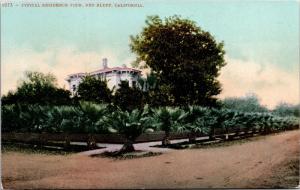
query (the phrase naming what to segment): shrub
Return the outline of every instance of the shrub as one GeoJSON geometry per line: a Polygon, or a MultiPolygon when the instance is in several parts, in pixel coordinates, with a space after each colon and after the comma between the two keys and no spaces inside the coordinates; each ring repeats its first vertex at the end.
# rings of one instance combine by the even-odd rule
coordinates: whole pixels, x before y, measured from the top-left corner
{"type": "Polygon", "coordinates": [[[183,129],[186,130],[190,131],[189,141],[193,143],[196,139],[197,133],[206,134],[206,136],[209,132],[210,131],[209,124],[207,121],[209,121],[209,110],[206,108],[198,106],[189,106],[188,109],[187,115],[185,118],[185,125],[183,125],[183,129]]]}
{"type": "Polygon", "coordinates": [[[70,93],[68,90],[62,89],[57,87],[56,79],[55,76],[50,73],[46,74],[38,72],[34,72],[28,71],[30,72],[25,72],[25,77],[20,83],[17,88],[16,92],[10,92],[6,95],[2,96],[1,99],[3,105],[15,104],[19,103],[24,104],[28,104],[51,105],[67,105],[71,104],[70,93]]]}
{"type": "Polygon", "coordinates": [[[135,109],[132,111],[124,111],[118,110],[114,112],[109,116],[104,118],[104,122],[107,127],[110,128],[111,133],[112,132],[117,132],[123,135],[126,139],[126,141],[120,151],[120,153],[127,152],[131,152],[135,150],[133,144],[138,136],[139,136],[145,131],[150,128],[151,128],[150,121],[151,123],[148,107],[143,108],[145,109],[138,110],[140,109],[135,109]]]}
{"type": "Polygon", "coordinates": [[[2,106],[1,109],[2,113],[1,114],[2,118],[1,122],[2,126],[1,125],[2,132],[6,132],[19,131],[22,125],[21,125],[19,117],[21,110],[20,112],[20,107],[13,104],[11,105],[2,106]]]}
{"type": "Polygon", "coordinates": [[[135,109],[142,109],[143,103],[143,91],[136,87],[130,88],[128,82],[126,81],[122,81],[115,93],[113,100],[114,104],[119,107],[124,111],[127,110],[127,111],[131,111],[135,109]]]}
{"type": "Polygon", "coordinates": [[[279,116],[283,116],[282,117],[286,116],[290,116],[299,117],[300,115],[300,107],[299,103],[298,105],[293,105],[285,103],[280,103],[282,104],[277,105],[273,111],[271,112],[279,116]]]}
{"type": "Polygon", "coordinates": [[[96,103],[110,103],[112,99],[112,92],[107,86],[107,82],[97,78],[90,76],[86,76],[80,84],[79,84],[77,93],[79,97],[80,100],[93,102],[96,103]]]}
{"type": "Polygon", "coordinates": [[[2,115],[2,132],[35,132],[39,133],[43,132],[58,133],[86,133],[90,134],[118,132],[124,135],[128,141],[128,147],[124,146],[124,150],[128,151],[130,146],[140,134],[144,132],[149,128],[165,131],[165,135],[161,144],[166,145],[170,144],[169,138],[172,131],[190,131],[190,141],[195,140],[197,133],[208,134],[212,140],[215,135],[215,130],[220,129],[226,134],[233,131],[238,135],[241,129],[246,132],[251,131],[265,134],[276,131],[288,130],[298,128],[299,124],[299,118],[291,116],[280,116],[266,112],[262,113],[258,112],[238,112],[234,110],[226,109],[212,109],[196,106],[189,106],[186,111],[178,107],[161,107],[152,109],[147,106],[141,109],[135,109],[131,111],[123,111],[110,104],[97,104],[89,102],[81,102],[76,106],[43,106],[35,104],[19,104],[5,105],[1,107],[2,115]]]}
{"type": "Polygon", "coordinates": [[[230,109],[235,111],[246,112],[267,112],[268,110],[268,109],[260,104],[258,97],[254,94],[249,94],[244,97],[234,98],[236,97],[226,98],[222,101],[223,105],[223,108],[230,109]]]}
{"type": "Polygon", "coordinates": [[[165,131],[165,137],[163,138],[162,145],[169,145],[170,143],[169,137],[172,130],[177,130],[181,127],[182,127],[184,119],[187,115],[187,113],[183,110],[177,107],[176,108],[168,107],[161,107],[156,109],[155,108],[152,120],[154,126],[158,129],[165,131]]]}

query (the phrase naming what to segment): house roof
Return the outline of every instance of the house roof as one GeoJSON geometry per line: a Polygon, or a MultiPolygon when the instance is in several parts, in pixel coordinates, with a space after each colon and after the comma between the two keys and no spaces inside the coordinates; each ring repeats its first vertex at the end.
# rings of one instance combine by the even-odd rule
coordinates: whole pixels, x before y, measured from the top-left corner
{"type": "Polygon", "coordinates": [[[80,72],[80,73],[69,74],[68,76],[80,75],[84,75],[84,76],[88,73],[84,73],[80,72]]]}
{"type": "Polygon", "coordinates": [[[89,74],[104,73],[116,70],[117,71],[128,71],[141,72],[140,70],[131,68],[123,67],[114,67],[112,68],[107,68],[94,71],[89,73],[89,74]]]}
{"type": "Polygon", "coordinates": [[[93,74],[91,75],[95,74],[104,73],[116,70],[117,71],[130,71],[137,72],[141,73],[142,72],[141,70],[125,67],[114,67],[110,68],[106,67],[108,68],[101,69],[94,71],[93,71],[89,73],[85,73],[79,72],[81,73],[76,73],[68,75],[68,77],[74,76],[75,75],[79,75],[84,76],[88,74],[93,74]]]}

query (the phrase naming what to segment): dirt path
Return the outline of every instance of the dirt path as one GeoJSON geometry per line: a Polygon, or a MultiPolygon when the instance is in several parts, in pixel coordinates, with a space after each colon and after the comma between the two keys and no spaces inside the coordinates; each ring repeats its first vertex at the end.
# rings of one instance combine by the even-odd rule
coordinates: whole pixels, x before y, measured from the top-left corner
{"type": "Polygon", "coordinates": [[[90,157],[82,155],[56,156],[20,153],[16,152],[9,152],[2,154],[2,181],[5,188],[71,188],[75,189],[84,188],[180,188],[200,187],[205,188],[211,187],[244,188],[273,187],[277,187],[296,186],[295,182],[299,179],[296,175],[295,166],[298,170],[300,130],[296,130],[257,138],[257,140],[229,146],[203,149],[189,149],[166,152],[159,156],[142,158],[127,160],[114,160],[106,158],[90,157]]]}

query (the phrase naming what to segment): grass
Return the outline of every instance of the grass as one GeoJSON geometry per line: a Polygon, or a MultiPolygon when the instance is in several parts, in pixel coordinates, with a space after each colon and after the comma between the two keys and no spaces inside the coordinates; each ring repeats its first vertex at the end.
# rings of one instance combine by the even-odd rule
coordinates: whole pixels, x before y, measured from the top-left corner
{"type": "Polygon", "coordinates": [[[258,139],[260,137],[251,137],[249,138],[243,138],[239,139],[229,140],[228,141],[222,140],[212,143],[203,144],[199,143],[197,144],[193,144],[195,145],[189,148],[209,148],[224,147],[233,145],[237,144],[241,144],[253,141],[258,139]]]}
{"type": "Polygon", "coordinates": [[[67,155],[78,152],[79,151],[73,150],[66,150],[57,148],[45,147],[40,147],[36,145],[25,144],[17,143],[2,143],[1,146],[1,151],[2,153],[13,152],[17,152],[29,154],[37,154],[56,155],[67,155]]]}
{"type": "MultiPolygon", "coordinates": [[[[2,143],[1,148],[1,153],[16,152],[28,154],[32,154],[53,155],[71,155],[71,154],[79,152],[79,150],[69,149],[71,150],[65,150],[62,148],[58,149],[58,148],[45,147],[41,147],[36,145],[25,144],[17,143],[2,143]]],[[[139,158],[154,156],[156,156],[161,154],[163,153],[156,152],[136,151],[135,152],[123,153],[121,153],[121,154],[117,151],[113,152],[105,152],[101,154],[92,155],[92,157],[104,157],[116,159],[121,160],[139,158]]]]}
{"type": "MultiPolygon", "coordinates": [[[[35,145],[16,143],[2,143],[2,153],[11,152],[20,152],[30,154],[37,154],[60,155],[67,155],[87,150],[86,146],[78,146],[72,145],[68,151],[62,148],[56,147],[43,147],[35,145]]],[[[230,140],[217,139],[213,141],[207,139],[199,140],[194,143],[191,143],[187,141],[179,143],[175,143],[168,146],[157,145],[152,147],[164,148],[183,149],[211,148],[230,146],[236,144],[241,144],[252,141],[257,140],[261,138],[265,138],[265,135],[259,135],[251,137],[242,136],[238,136],[234,139],[230,140]]],[[[118,151],[114,152],[105,152],[101,154],[91,156],[95,157],[99,156],[118,159],[129,159],[146,157],[159,155],[163,153],[153,152],[147,152],[137,151],[130,153],[125,153],[121,154],[118,151]]],[[[275,135],[282,132],[277,132],[268,135],[275,135]]],[[[103,148],[102,146],[97,148],[103,148]]]]}
{"type": "MultiPolygon", "coordinates": [[[[237,136],[231,140],[217,139],[213,141],[206,140],[208,139],[197,141],[194,143],[190,143],[187,141],[179,143],[169,145],[168,149],[169,148],[178,149],[185,149],[189,148],[192,149],[205,148],[209,148],[224,147],[233,145],[237,144],[241,144],[249,142],[258,140],[266,137],[266,135],[262,135],[256,134],[255,135],[250,137],[248,136],[237,136]]],[[[279,131],[281,132],[277,132],[269,134],[267,135],[276,135],[281,133],[284,131],[279,131]]],[[[158,147],[161,146],[160,144],[158,147]]]]}
{"type": "Polygon", "coordinates": [[[159,145],[153,146],[156,147],[162,148],[181,149],[188,149],[207,148],[221,147],[230,146],[236,144],[241,144],[259,139],[260,138],[264,138],[264,136],[258,136],[248,137],[242,136],[238,136],[231,140],[225,140],[220,138],[216,138],[215,140],[204,139],[202,140],[197,140],[197,141],[192,143],[187,141],[178,143],[171,144],[167,146],[159,145]]]}

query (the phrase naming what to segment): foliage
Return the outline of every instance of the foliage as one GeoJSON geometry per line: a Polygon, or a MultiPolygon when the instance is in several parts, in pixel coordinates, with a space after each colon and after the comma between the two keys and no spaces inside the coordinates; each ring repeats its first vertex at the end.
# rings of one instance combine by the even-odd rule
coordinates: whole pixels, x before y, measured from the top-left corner
{"type": "Polygon", "coordinates": [[[48,106],[30,105],[25,105],[17,104],[19,105],[14,105],[2,106],[2,130],[5,131],[27,132],[40,132],[43,130],[43,126],[46,121],[46,113],[49,108],[48,106]]]}
{"type": "Polygon", "coordinates": [[[90,101],[96,103],[110,103],[112,99],[112,92],[107,86],[107,82],[97,78],[89,76],[86,76],[80,84],[79,84],[77,93],[80,99],[86,101],[90,101]]]}
{"type": "Polygon", "coordinates": [[[72,133],[105,133],[107,132],[102,121],[102,117],[106,114],[106,105],[99,105],[83,102],[81,102],[80,106],[51,106],[29,105],[24,105],[18,104],[16,105],[2,106],[2,130],[6,132],[12,131],[19,132],[44,132],[59,133],[63,132],[72,133]]]}
{"type": "Polygon", "coordinates": [[[280,103],[282,104],[277,105],[274,110],[272,110],[273,113],[280,116],[291,116],[300,117],[300,107],[299,103],[298,105],[292,105],[285,103],[280,103]]]}
{"type": "Polygon", "coordinates": [[[258,95],[253,94],[249,94],[244,97],[236,98],[235,97],[229,98],[225,98],[223,101],[223,107],[227,109],[231,109],[236,111],[247,112],[267,112],[268,110],[267,108],[261,105],[257,96],[258,95]]]}
{"type": "Polygon", "coordinates": [[[138,55],[135,65],[136,66],[140,63],[145,63],[157,76],[159,93],[163,91],[167,97],[171,97],[171,101],[165,102],[169,105],[182,105],[195,104],[207,106],[211,106],[216,104],[216,100],[215,96],[221,92],[220,84],[216,78],[219,74],[220,69],[225,65],[224,56],[223,43],[217,43],[213,36],[196,25],[196,23],[187,19],[183,19],[178,16],[173,16],[163,20],[157,16],[149,16],[146,21],[146,26],[140,34],[135,36],[131,36],[131,42],[130,46],[132,51],[138,55]],[[162,86],[170,88],[166,91],[161,89],[162,86]]]}
{"type": "Polygon", "coordinates": [[[148,74],[146,74],[146,78],[139,78],[138,81],[139,85],[143,91],[147,91],[156,89],[157,85],[157,75],[156,77],[155,73],[151,72],[148,74]]]}
{"type": "Polygon", "coordinates": [[[151,113],[148,107],[146,105],[144,109],[135,109],[131,111],[124,111],[118,110],[114,111],[111,115],[104,118],[105,124],[110,130],[110,131],[119,133],[123,135],[127,140],[124,145],[122,149],[119,151],[124,152],[129,152],[134,151],[134,149],[133,144],[138,136],[139,136],[148,129],[151,128],[150,121],[150,113],[151,113]]]}
{"type": "Polygon", "coordinates": [[[170,132],[184,131],[188,131],[192,134],[191,137],[197,137],[194,135],[201,134],[208,135],[213,138],[217,129],[221,130],[223,134],[234,132],[237,134],[241,131],[247,132],[250,131],[265,134],[276,131],[280,131],[294,129],[299,127],[299,117],[287,116],[280,116],[267,112],[243,112],[226,109],[214,109],[197,106],[189,106],[186,111],[178,107],[161,107],[152,109],[147,105],[143,108],[130,111],[118,109],[106,104],[96,104],[89,102],[80,102],[80,104],[75,106],[60,106],[17,104],[7,105],[1,106],[2,126],[2,132],[31,132],[40,133],[44,132],[55,133],[85,133],[89,134],[106,133],[122,133],[127,140],[125,148],[126,152],[134,142],[138,136],[149,129],[165,131],[165,136],[163,140],[164,145],[169,144],[170,132]]]}
{"type": "Polygon", "coordinates": [[[170,132],[172,129],[175,130],[180,127],[183,121],[183,120],[187,115],[188,114],[181,109],[176,107],[177,108],[167,107],[161,107],[159,108],[154,110],[153,117],[153,121],[154,121],[153,125],[158,129],[168,132],[170,132]]]}
{"type": "Polygon", "coordinates": [[[108,106],[104,105],[93,104],[89,102],[80,102],[80,106],[63,106],[59,107],[55,106],[47,112],[47,122],[44,122],[45,130],[50,131],[58,132],[77,133],[87,133],[91,134],[96,133],[105,133],[108,131],[104,127],[103,118],[107,112],[106,107],[108,106]]]}
{"type": "Polygon", "coordinates": [[[187,113],[181,109],[177,107],[178,108],[166,107],[160,107],[162,108],[155,109],[153,115],[152,122],[154,127],[155,125],[156,129],[159,129],[165,131],[165,136],[162,142],[163,145],[167,145],[170,144],[169,137],[171,131],[174,130],[182,130],[179,128],[183,128],[184,127],[183,124],[184,119],[187,115],[187,113]]]}
{"type": "MultiPolygon", "coordinates": [[[[53,116],[59,116],[57,117],[52,118],[52,120],[57,120],[57,126],[54,127],[55,130],[56,128],[58,132],[73,133],[85,133],[84,126],[81,126],[82,120],[82,114],[81,110],[77,107],[69,106],[62,106],[64,107],[56,108],[56,114],[58,114],[53,116]]],[[[51,127],[51,123],[49,123],[50,125],[51,127]]],[[[46,127],[49,128],[49,126],[46,127]]]]}
{"type": "Polygon", "coordinates": [[[150,72],[150,73],[146,75],[146,78],[141,78],[138,80],[140,88],[143,90],[144,102],[148,104],[152,107],[166,106],[172,104],[173,101],[174,103],[174,98],[170,93],[170,85],[164,84],[162,84],[158,85],[159,81],[158,76],[154,72],[150,72]]]}
{"type": "Polygon", "coordinates": [[[123,111],[119,110],[115,111],[109,116],[105,118],[105,125],[110,128],[110,132],[111,131],[114,131],[124,135],[128,140],[133,141],[143,132],[147,129],[150,128],[149,120],[149,116],[147,114],[146,110],[141,110],[135,109],[131,112],[127,111],[123,111]]]}
{"type": "Polygon", "coordinates": [[[142,108],[143,104],[143,91],[136,87],[130,88],[128,82],[126,81],[121,81],[120,85],[119,83],[119,87],[116,91],[114,95],[113,101],[115,105],[119,107],[123,110],[131,111],[137,108],[142,108]]]}
{"type": "Polygon", "coordinates": [[[250,113],[236,112],[232,120],[235,125],[236,130],[239,131],[241,129],[247,129],[245,130],[255,129],[257,123],[259,123],[259,116],[257,113],[249,112],[250,113]]]}
{"type": "Polygon", "coordinates": [[[193,134],[190,135],[196,134],[194,133],[208,134],[209,130],[209,110],[206,108],[198,106],[189,106],[188,109],[188,113],[186,118],[185,119],[186,124],[184,126],[184,130],[187,130],[192,132],[193,134]]]}
{"type": "Polygon", "coordinates": [[[50,74],[51,73],[46,74],[39,72],[33,72],[29,71],[25,73],[25,79],[21,80],[15,92],[10,91],[9,93],[1,98],[3,104],[5,105],[19,103],[23,103],[45,105],[61,105],[70,104],[70,91],[63,89],[57,87],[56,79],[54,75],[50,74]]]}
{"type": "Polygon", "coordinates": [[[235,128],[237,124],[235,120],[235,119],[238,114],[234,111],[226,109],[222,109],[224,110],[217,110],[218,116],[217,123],[221,129],[222,129],[226,132],[224,133],[228,133],[230,129],[235,128]]]}
{"type": "Polygon", "coordinates": [[[21,111],[20,110],[20,106],[12,105],[4,105],[6,106],[1,106],[1,128],[2,132],[6,132],[15,131],[17,132],[21,130],[22,127],[24,127],[20,121],[21,121],[20,116],[21,111]]]}
{"type": "Polygon", "coordinates": [[[80,102],[80,109],[82,112],[82,117],[83,123],[82,121],[82,126],[84,126],[86,134],[87,133],[103,133],[107,132],[105,125],[104,116],[106,116],[108,110],[107,109],[107,105],[103,104],[94,104],[90,102],[80,102]]]}

